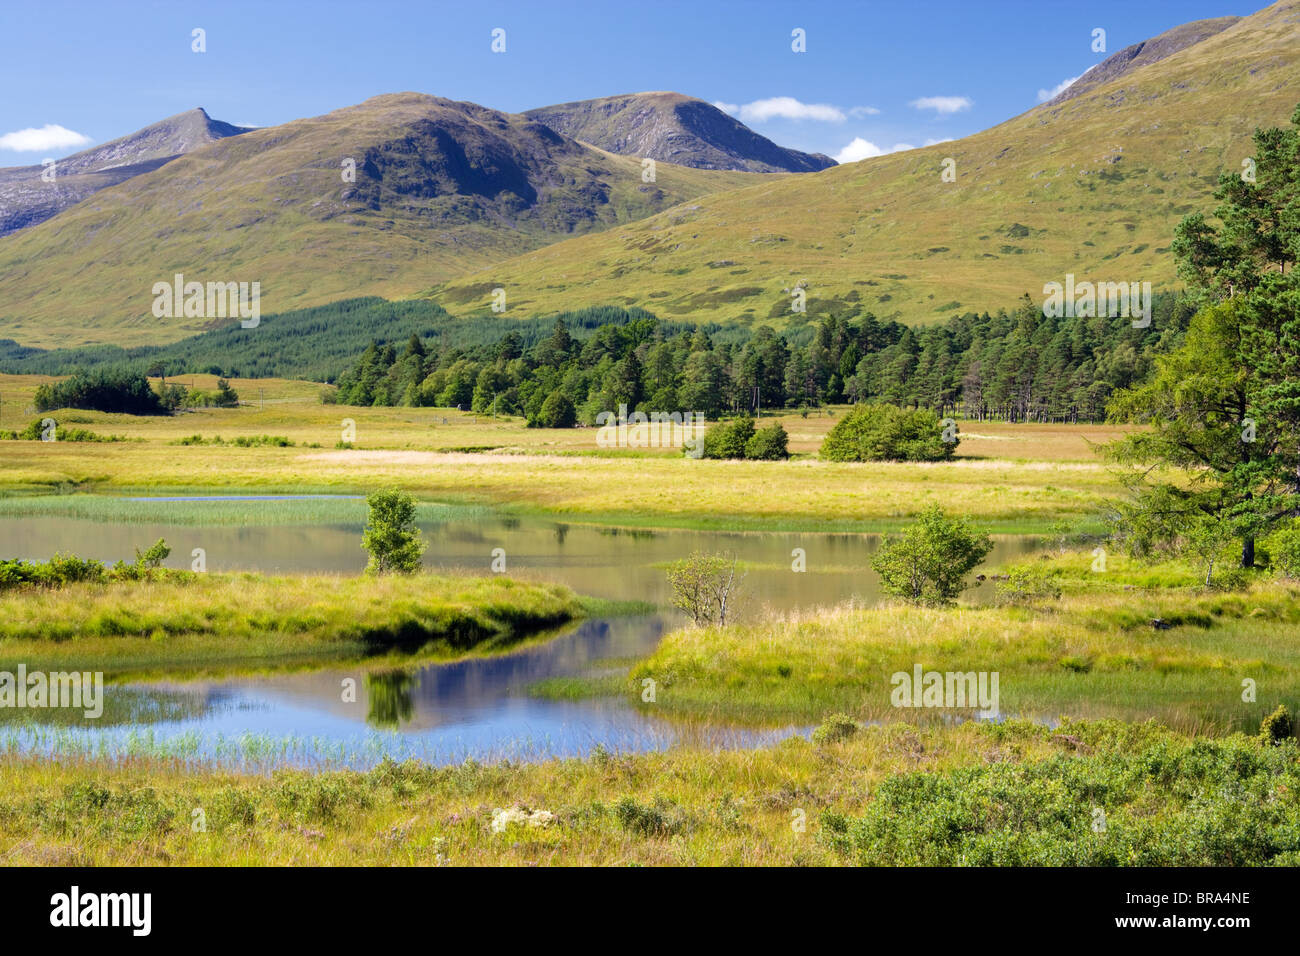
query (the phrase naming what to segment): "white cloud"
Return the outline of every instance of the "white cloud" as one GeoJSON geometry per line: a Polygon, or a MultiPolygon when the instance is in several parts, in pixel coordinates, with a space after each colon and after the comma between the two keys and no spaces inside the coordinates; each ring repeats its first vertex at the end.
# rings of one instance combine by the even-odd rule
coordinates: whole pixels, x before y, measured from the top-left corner
{"type": "Polygon", "coordinates": [[[936,145],[941,143],[954,141],[952,137],[947,137],[943,138],[930,138],[925,141],[924,146],[928,147],[929,146],[936,145]]]}
{"type": "Polygon", "coordinates": [[[809,120],[823,122],[843,123],[849,118],[859,118],[879,114],[880,110],[869,106],[856,106],[846,110],[830,104],[804,103],[793,97],[781,96],[758,100],[744,104],[733,104],[715,100],[714,106],[749,123],[761,123],[773,119],[785,119],[798,121],[809,120]]]}
{"type": "Polygon", "coordinates": [[[0,149],[25,152],[55,151],[89,144],[93,141],[88,137],[54,124],[48,124],[41,128],[28,128],[0,135],[0,149]]]}
{"type": "Polygon", "coordinates": [[[1049,101],[1053,99],[1078,80],[1080,76],[1076,76],[1062,81],[1056,86],[1050,90],[1039,88],[1037,96],[1040,103],[1049,101]]]}
{"type": "Polygon", "coordinates": [[[888,149],[882,148],[860,137],[855,137],[851,142],[837,153],[834,158],[838,164],[850,163],[895,152],[914,149],[913,144],[899,143],[888,149]]]}
{"type": "Polygon", "coordinates": [[[931,96],[919,98],[910,102],[911,107],[922,110],[934,110],[940,114],[951,114],[970,109],[974,102],[970,98],[963,96],[931,96]]]}

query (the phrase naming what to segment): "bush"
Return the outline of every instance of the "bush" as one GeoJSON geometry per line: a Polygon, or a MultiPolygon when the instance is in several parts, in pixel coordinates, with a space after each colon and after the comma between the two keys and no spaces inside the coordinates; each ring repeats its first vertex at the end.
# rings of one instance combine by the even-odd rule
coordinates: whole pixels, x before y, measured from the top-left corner
{"type": "Polygon", "coordinates": [[[971,528],[964,518],[951,518],[936,504],[922,512],[916,523],[907,527],[899,538],[887,536],[872,559],[872,567],[880,576],[885,593],[901,597],[913,603],[935,605],[950,603],[966,586],[964,577],[984,559],[993,547],[989,536],[971,528]]]}
{"type": "Polygon", "coordinates": [[[773,422],[770,426],[757,430],[746,443],[744,449],[744,457],[753,460],[780,460],[788,458],[788,435],[780,422],[773,422]]]}
{"type": "Polygon", "coordinates": [[[858,732],[860,727],[849,715],[838,713],[827,717],[823,723],[814,730],[812,739],[815,744],[826,744],[838,742],[848,739],[858,732]]]}
{"type": "Polygon", "coordinates": [[[742,416],[729,423],[721,423],[711,428],[704,434],[701,457],[711,459],[741,459],[746,457],[746,448],[748,443],[755,435],[755,426],[752,418],[742,416]]]}
{"type": "Polygon", "coordinates": [[[549,395],[542,405],[536,421],[541,427],[550,428],[571,428],[576,424],[577,418],[576,408],[570,399],[560,391],[556,390],[549,395]]]}
{"type": "Polygon", "coordinates": [[[391,572],[411,573],[419,569],[424,548],[419,531],[415,524],[415,499],[407,493],[393,490],[377,492],[368,497],[369,515],[368,522],[363,534],[363,546],[371,554],[366,571],[372,574],[391,572]]]}
{"type": "Polygon", "coordinates": [[[831,429],[823,443],[820,454],[823,459],[833,461],[939,461],[951,459],[958,441],[944,441],[940,418],[930,409],[907,410],[884,404],[857,405],[831,429]]]}
{"type": "Polygon", "coordinates": [[[158,394],[151,388],[147,378],[139,372],[101,370],[89,373],[79,372],[59,382],[39,386],[35,394],[35,409],[41,412],[59,408],[75,408],[141,415],[167,414],[167,410],[158,394]]]}
{"type": "Polygon", "coordinates": [[[673,606],[689,614],[696,625],[726,625],[729,614],[734,614],[736,595],[744,576],[737,577],[737,562],[735,557],[696,551],[687,558],[673,563],[667,570],[667,578],[673,593],[673,606]]]}
{"type": "Polygon", "coordinates": [[[1294,736],[1294,724],[1287,708],[1283,705],[1279,705],[1274,711],[1262,721],[1259,733],[1259,740],[1265,744],[1280,744],[1283,740],[1294,736]]]}

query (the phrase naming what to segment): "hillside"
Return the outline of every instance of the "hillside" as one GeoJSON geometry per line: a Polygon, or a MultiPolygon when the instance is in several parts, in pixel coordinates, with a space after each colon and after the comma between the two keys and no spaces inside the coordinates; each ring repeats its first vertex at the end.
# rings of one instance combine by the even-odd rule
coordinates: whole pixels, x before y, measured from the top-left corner
{"type": "Polygon", "coordinates": [[[812,172],[836,165],[830,157],[782,148],[709,103],[673,92],[645,92],[555,105],[527,111],[525,115],[565,135],[621,155],[650,158],[696,168],[764,172],[812,172]]]}
{"type": "Polygon", "coordinates": [[[829,308],[922,324],[965,310],[1010,306],[1024,292],[1040,299],[1044,283],[1070,274],[1102,281],[1150,281],[1158,288],[1175,279],[1169,248],[1174,227],[1183,214],[1212,207],[1211,193],[1220,172],[1240,170],[1256,126],[1286,125],[1300,98],[1300,2],[1285,0],[1246,18],[1206,29],[1182,27],[1149,41],[1151,50],[1178,49],[1148,62],[1134,56],[1113,78],[964,139],[714,195],[619,229],[550,246],[433,290],[434,297],[455,311],[473,303],[464,291],[489,280],[509,288],[521,316],[598,303],[647,307],[665,318],[786,325],[810,321],[829,308]],[[792,315],[790,289],[799,282],[808,288],[808,314],[792,315]],[[942,182],[943,160],[955,160],[956,182],[942,182]]]}
{"type": "Polygon", "coordinates": [[[42,165],[0,168],[0,236],[43,222],[100,190],[158,168],[179,156],[221,139],[247,132],[245,128],[214,120],[200,107],[153,124],[128,135],[58,160],[53,181],[42,180],[42,165]]]}
{"type": "MultiPolygon", "coordinates": [[[[655,184],[642,183],[640,161],[579,144],[526,117],[420,94],[383,95],[332,113],[221,139],[98,193],[48,221],[0,239],[0,336],[31,346],[109,343],[125,346],[165,342],[230,323],[230,319],[155,319],[152,286],[182,272],[188,281],[260,282],[263,315],[364,295],[399,296],[556,240],[633,221],[700,195],[754,181],[752,174],[661,165],[655,184]],[[344,180],[344,161],[355,162],[355,181],[344,180]]],[[[476,292],[487,302],[490,286],[476,292]]]]}

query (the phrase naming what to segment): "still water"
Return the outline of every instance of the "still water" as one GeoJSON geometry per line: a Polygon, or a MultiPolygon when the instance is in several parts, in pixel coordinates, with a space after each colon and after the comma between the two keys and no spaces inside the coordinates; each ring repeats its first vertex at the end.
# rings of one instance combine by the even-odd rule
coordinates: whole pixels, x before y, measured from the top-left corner
{"type": "MultiPolygon", "coordinates": [[[[808,728],[790,727],[759,731],[719,726],[682,728],[622,699],[550,700],[529,693],[543,679],[617,672],[651,652],[665,632],[682,623],[668,605],[664,566],[696,550],[735,552],[750,568],[742,589],[742,614],[879,599],[869,559],[879,540],[868,535],[627,530],[488,514],[466,517],[453,515],[421,522],[428,548],[424,562],[431,568],[489,573],[495,549],[503,550],[507,572],[516,577],[562,583],[585,595],[653,603],[664,609],[655,614],[584,621],[544,643],[534,643],[499,656],[424,666],[409,672],[372,672],[364,667],[333,667],[315,671],[109,686],[105,693],[118,696],[112,719],[63,726],[9,727],[3,730],[10,746],[60,752],[171,753],[186,759],[260,769],[282,765],[369,767],[385,758],[417,758],[437,763],[585,755],[598,745],[614,752],[660,748],[684,739],[715,746],[759,746],[808,728]],[[792,572],[793,550],[803,549],[806,572],[792,572]],[[345,701],[342,689],[348,678],[355,682],[355,701],[345,701]]],[[[357,501],[357,521],[307,525],[258,523],[258,509],[284,504],[268,498],[242,498],[249,518],[243,526],[179,524],[148,520],[149,501],[136,502],[146,512],[128,524],[57,516],[0,517],[0,541],[4,555],[44,558],[60,550],[111,562],[162,536],[172,546],[171,566],[188,568],[193,548],[203,548],[209,570],[360,573],[366,560],[360,542],[365,503],[357,501]]],[[[1008,561],[1037,547],[1032,538],[999,538],[989,563],[1008,561]]]]}

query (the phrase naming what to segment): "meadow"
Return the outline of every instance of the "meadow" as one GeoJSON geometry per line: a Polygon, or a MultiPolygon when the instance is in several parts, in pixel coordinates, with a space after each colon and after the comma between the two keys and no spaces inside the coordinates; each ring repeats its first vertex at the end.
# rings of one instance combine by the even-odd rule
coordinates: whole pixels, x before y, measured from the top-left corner
{"type": "Polygon", "coordinates": [[[201,770],[147,754],[123,763],[86,759],[57,762],[15,754],[0,763],[0,853],[7,865],[842,865],[846,864],[1205,865],[1294,865],[1300,861],[1300,770],[1294,740],[1277,745],[1243,735],[1214,740],[1191,739],[1150,723],[1068,722],[1054,729],[1021,721],[916,728],[907,724],[851,729],[815,743],[798,736],[766,750],[719,751],[688,747],[641,755],[598,753],[589,759],[489,765],[470,761],[454,767],[385,763],[366,773],[281,771],[269,776],[201,770]]]}
{"type": "MultiPolygon", "coordinates": [[[[842,407],[776,416],[790,434],[790,462],[687,460],[678,449],[601,449],[594,428],[528,429],[521,419],[500,419],[435,408],[356,408],[321,404],[322,385],[271,379],[232,381],[242,403],[237,409],[198,409],[173,416],[141,417],[72,410],[52,415],[61,424],[128,438],[113,444],[17,441],[0,445],[5,464],[0,474],[0,494],[61,492],[141,493],[224,492],[363,494],[384,487],[399,486],[426,501],[482,506],[627,526],[751,530],[875,531],[897,527],[932,500],[977,519],[997,533],[1042,533],[1057,522],[1092,522],[1107,500],[1121,493],[1116,477],[1097,457],[1095,447],[1126,431],[1125,427],[963,422],[956,462],[939,464],[909,463],[840,464],[814,458],[823,437],[845,411],[842,407]],[[230,442],[261,436],[288,442],[241,447],[230,442]],[[345,419],[351,420],[356,434],[344,444],[345,419]],[[198,435],[204,444],[179,444],[198,435]]],[[[14,429],[39,416],[24,411],[43,376],[0,376],[0,427],[14,429]]],[[[192,375],[177,380],[206,390],[215,387],[215,376],[192,375]]]]}

